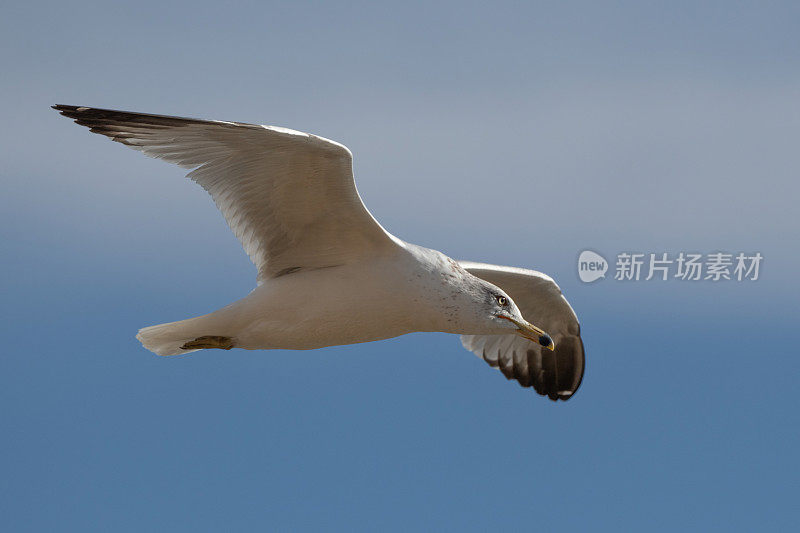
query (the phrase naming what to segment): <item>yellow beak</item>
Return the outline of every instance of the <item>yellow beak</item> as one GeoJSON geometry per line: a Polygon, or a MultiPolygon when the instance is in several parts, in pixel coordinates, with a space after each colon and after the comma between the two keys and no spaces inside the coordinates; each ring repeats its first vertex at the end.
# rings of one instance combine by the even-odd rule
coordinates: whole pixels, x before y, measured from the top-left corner
{"type": "Polygon", "coordinates": [[[510,317],[501,316],[501,318],[505,318],[515,324],[518,328],[517,334],[540,345],[553,351],[555,350],[555,345],[550,335],[541,329],[530,323],[525,321],[518,321],[510,317]]]}

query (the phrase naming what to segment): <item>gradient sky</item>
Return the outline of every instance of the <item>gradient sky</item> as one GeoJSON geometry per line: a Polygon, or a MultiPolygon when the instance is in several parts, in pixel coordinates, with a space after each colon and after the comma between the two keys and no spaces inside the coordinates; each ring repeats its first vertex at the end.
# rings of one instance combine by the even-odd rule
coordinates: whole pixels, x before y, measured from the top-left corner
{"type": "Polygon", "coordinates": [[[798,351],[793,337],[800,301],[797,200],[800,195],[800,8],[793,2],[435,3],[199,2],[17,2],[4,6],[0,24],[0,96],[5,104],[0,138],[2,301],[0,525],[7,531],[489,530],[792,530],[798,522],[798,351]],[[209,312],[249,292],[256,272],[202,189],[181,178],[184,171],[89,134],[48,108],[57,103],[273,124],[315,133],[347,144],[354,154],[358,187],[372,213],[398,237],[441,250],[453,257],[535,268],[554,276],[581,318],[587,354],[584,384],[571,402],[556,405],[518,386],[460,347],[457,336],[415,334],[376,343],[303,352],[213,352],[157,359],[133,338],[139,327],[209,312]],[[612,259],[619,252],[761,252],[765,259],[757,282],[579,282],[576,255],[588,247],[612,259]]]}

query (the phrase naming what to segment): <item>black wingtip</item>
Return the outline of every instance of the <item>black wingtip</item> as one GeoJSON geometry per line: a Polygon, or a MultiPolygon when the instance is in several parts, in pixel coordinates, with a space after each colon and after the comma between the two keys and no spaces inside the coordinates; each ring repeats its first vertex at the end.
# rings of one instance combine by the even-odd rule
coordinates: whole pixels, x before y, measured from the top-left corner
{"type": "Polygon", "coordinates": [[[76,119],[80,116],[82,112],[93,109],[89,107],[76,106],[60,104],[56,104],[51,106],[51,108],[57,111],[62,115],[66,117],[76,119]]]}

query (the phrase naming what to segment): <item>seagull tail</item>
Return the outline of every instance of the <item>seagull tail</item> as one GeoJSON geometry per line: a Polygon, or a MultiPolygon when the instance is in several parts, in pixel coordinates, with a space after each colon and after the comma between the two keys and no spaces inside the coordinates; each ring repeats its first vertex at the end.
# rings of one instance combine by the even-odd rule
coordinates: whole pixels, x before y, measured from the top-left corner
{"type": "Polygon", "coordinates": [[[167,356],[188,353],[197,350],[186,349],[182,349],[181,346],[195,338],[191,335],[187,335],[186,328],[184,323],[189,322],[194,319],[156,325],[147,327],[140,329],[136,337],[142,344],[145,348],[158,355],[167,356]]]}
{"type": "Polygon", "coordinates": [[[207,348],[229,349],[234,346],[233,339],[227,336],[214,335],[214,330],[219,329],[218,321],[209,320],[211,314],[180,321],[156,325],[140,329],[136,337],[145,348],[158,355],[166,356],[184,354],[207,348]],[[209,323],[216,322],[214,326],[209,323]]]}

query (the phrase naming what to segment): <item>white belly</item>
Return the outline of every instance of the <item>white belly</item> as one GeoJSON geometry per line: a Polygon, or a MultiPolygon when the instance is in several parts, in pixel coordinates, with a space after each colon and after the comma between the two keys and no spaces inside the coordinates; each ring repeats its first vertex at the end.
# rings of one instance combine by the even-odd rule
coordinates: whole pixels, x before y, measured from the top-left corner
{"type": "Polygon", "coordinates": [[[236,347],[248,349],[312,349],[327,346],[366,342],[393,337],[418,330],[418,321],[406,311],[414,305],[413,282],[385,263],[377,262],[367,269],[362,263],[356,268],[344,266],[290,274],[265,282],[244,298],[219,311],[219,318],[229,323],[236,347]]]}

